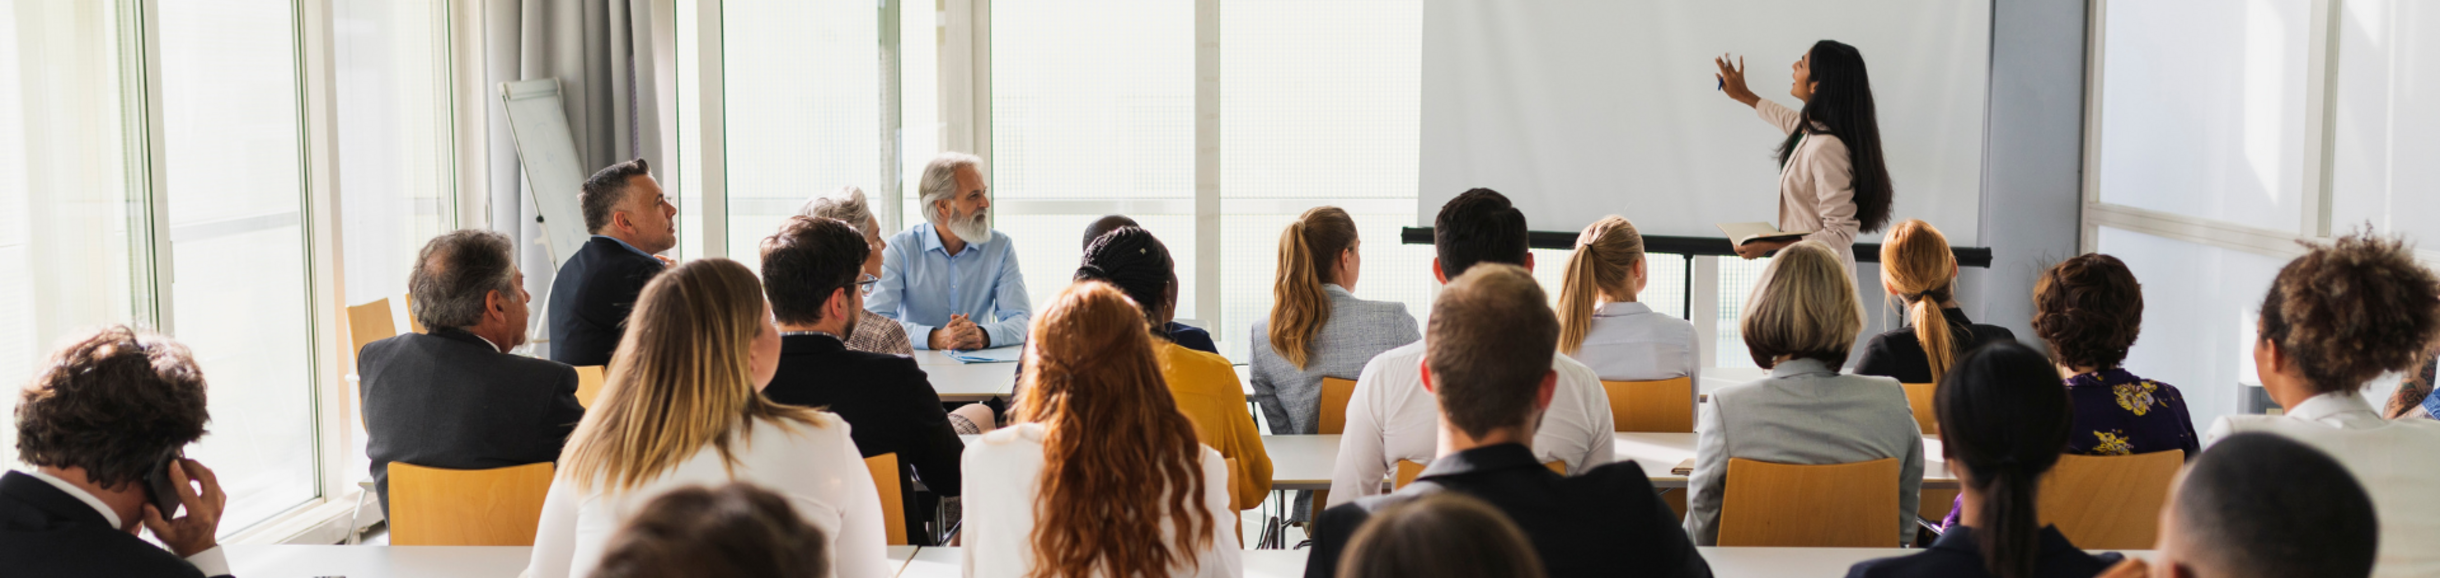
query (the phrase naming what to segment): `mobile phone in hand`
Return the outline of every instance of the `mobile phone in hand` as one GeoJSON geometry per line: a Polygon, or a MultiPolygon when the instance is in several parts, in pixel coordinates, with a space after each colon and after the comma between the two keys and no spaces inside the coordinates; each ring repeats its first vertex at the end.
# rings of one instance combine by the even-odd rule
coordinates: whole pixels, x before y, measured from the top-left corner
{"type": "Polygon", "coordinates": [[[178,488],[168,468],[179,467],[180,458],[178,452],[172,451],[154,466],[152,470],[145,476],[145,482],[151,496],[152,502],[164,520],[174,518],[181,504],[178,488]]]}

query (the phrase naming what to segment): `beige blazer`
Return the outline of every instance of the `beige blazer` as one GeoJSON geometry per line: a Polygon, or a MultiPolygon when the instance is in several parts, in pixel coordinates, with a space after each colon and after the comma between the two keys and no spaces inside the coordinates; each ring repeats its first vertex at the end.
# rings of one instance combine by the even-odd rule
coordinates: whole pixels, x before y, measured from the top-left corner
{"type": "MultiPolygon", "coordinates": [[[[1852,166],[1849,150],[1838,136],[1818,132],[1806,135],[1797,145],[1782,171],[1780,180],[1779,229],[1785,231],[1812,231],[1804,239],[1821,241],[1836,251],[1852,277],[1856,272],[1852,246],[1860,230],[1852,182],[1852,166]]],[[[1764,98],[1753,106],[1760,117],[1785,133],[1795,132],[1801,121],[1801,114],[1764,98]]]]}

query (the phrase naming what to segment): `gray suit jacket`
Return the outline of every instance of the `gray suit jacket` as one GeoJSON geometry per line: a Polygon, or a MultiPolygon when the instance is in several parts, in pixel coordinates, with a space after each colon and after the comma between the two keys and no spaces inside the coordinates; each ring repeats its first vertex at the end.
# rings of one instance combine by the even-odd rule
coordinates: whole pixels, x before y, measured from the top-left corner
{"type": "Polygon", "coordinates": [[[1786,464],[1825,465],[1898,458],[1900,462],[1898,533],[1891,546],[1910,542],[1915,533],[1918,493],[1925,462],[1922,434],[1899,382],[1890,378],[1841,374],[1827,364],[1814,359],[1798,359],[1778,364],[1767,379],[1715,390],[1701,407],[1695,468],[1689,479],[1690,497],[1684,526],[1698,546],[1716,546],[1726,467],[1731,457],[1786,464]]]}
{"type": "Polygon", "coordinates": [[[1422,339],[1417,322],[1407,311],[1403,303],[1361,300],[1336,284],[1324,284],[1332,305],[1331,315],[1311,341],[1314,354],[1305,368],[1296,367],[1271,348],[1267,320],[1253,323],[1249,342],[1250,383],[1274,433],[1317,434],[1318,428],[1320,382],[1325,376],[1356,380],[1367,362],[1380,353],[1422,339]]]}
{"type": "Polygon", "coordinates": [[[554,461],[584,411],[574,397],[578,377],[570,365],[500,352],[489,342],[464,330],[451,328],[424,334],[407,334],[366,344],[358,358],[370,466],[385,514],[387,510],[387,467],[393,460],[432,468],[482,469],[554,461]]]}

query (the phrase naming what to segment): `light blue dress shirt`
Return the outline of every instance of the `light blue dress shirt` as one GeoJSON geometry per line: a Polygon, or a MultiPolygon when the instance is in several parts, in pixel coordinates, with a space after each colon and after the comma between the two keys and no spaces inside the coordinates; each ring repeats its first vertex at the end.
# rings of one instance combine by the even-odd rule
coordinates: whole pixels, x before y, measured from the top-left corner
{"type": "Polygon", "coordinates": [[[996,231],[982,241],[969,240],[962,253],[949,255],[931,223],[922,223],[893,236],[884,251],[883,270],[876,290],[866,298],[866,309],[899,322],[914,349],[929,349],[928,337],[934,328],[947,324],[952,314],[965,314],[984,330],[992,347],[1023,344],[1031,317],[1031,304],[1010,238],[996,231]]]}

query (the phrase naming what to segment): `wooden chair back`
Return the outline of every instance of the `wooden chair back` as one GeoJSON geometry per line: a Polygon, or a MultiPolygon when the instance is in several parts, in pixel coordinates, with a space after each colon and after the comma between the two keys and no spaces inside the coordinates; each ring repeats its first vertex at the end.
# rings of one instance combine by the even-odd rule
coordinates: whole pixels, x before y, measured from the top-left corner
{"type": "Polygon", "coordinates": [[[554,473],[554,464],[547,462],[480,470],[457,470],[425,467],[396,461],[388,465],[390,541],[397,546],[531,546],[537,530],[541,509],[554,473]]]}
{"type": "Polygon", "coordinates": [[[1346,409],[1350,402],[1355,384],[1353,380],[1330,377],[1324,377],[1321,383],[1319,405],[1318,433],[1328,435],[1342,434],[1345,426],[1346,409]]]}
{"type": "Polygon", "coordinates": [[[906,531],[906,515],[900,483],[898,460],[894,452],[864,459],[874,483],[884,515],[885,544],[893,546],[909,544],[906,531]]]}
{"type": "Polygon", "coordinates": [[[1654,432],[1693,433],[1695,421],[1695,393],[1691,378],[1680,377],[1671,379],[1654,381],[1602,381],[1610,402],[1616,432],[1654,432]]]}
{"type": "Polygon", "coordinates": [[[413,299],[411,293],[401,295],[402,306],[409,311],[409,315],[406,316],[409,324],[410,330],[416,333],[427,333],[428,331],[412,313],[412,303],[413,299]]]}
{"type": "Polygon", "coordinates": [[[386,297],[359,305],[346,307],[351,342],[350,355],[358,354],[366,344],[398,335],[392,316],[392,310],[386,297]]]}
{"type": "Polygon", "coordinates": [[[1726,475],[1717,544],[1723,546],[1820,547],[1892,547],[1897,535],[1900,464],[1895,457],[1856,463],[1824,465],[1795,465],[1731,458],[1726,475]]]}
{"type": "Polygon", "coordinates": [[[1932,383],[1911,384],[1902,384],[1908,402],[1923,435],[1937,435],[1939,431],[1933,408],[1933,402],[1936,384],[1932,383]]]}
{"type": "Polygon", "coordinates": [[[2043,480],[2037,501],[2038,514],[2043,523],[2052,524],[2076,546],[2089,549],[2150,549],[2157,539],[2159,514],[2166,504],[2174,478],[2184,463],[2184,453],[2181,449],[2125,456],[2064,455],[2043,480]]]}
{"type": "MultiPolygon", "coordinates": [[[[1399,460],[1396,464],[1396,470],[1394,474],[1393,489],[1403,488],[1418,478],[1426,465],[1408,460],[1399,460]]],[[[1567,475],[1568,463],[1563,460],[1556,460],[1542,464],[1547,468],[1563,476],[1567,475]]]]}
{"type": "Polygon", "coordinates": [[[605,382],[605,366],[575,366],[579,381],[578,387],[575,396],[580,405],[588,409],[592,406],[599,395],[605,382]]]}

